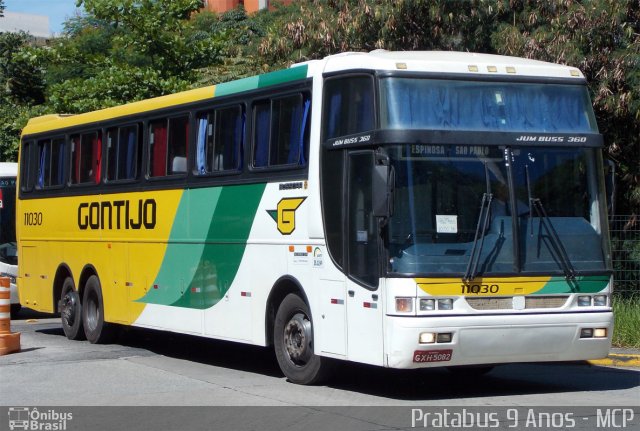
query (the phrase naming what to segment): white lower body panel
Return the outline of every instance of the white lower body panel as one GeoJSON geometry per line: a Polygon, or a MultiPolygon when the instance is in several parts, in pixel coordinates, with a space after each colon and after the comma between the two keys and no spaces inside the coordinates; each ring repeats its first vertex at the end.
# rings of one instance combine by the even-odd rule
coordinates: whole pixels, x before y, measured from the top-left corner
{"type": "Polygon", "coordinates": [[[385,345],[386,366],[394,368],[423,368],[427,367],[524,362],[570,361],[602,358],[607,356],[610,348],[613,329],[613,314],[609,312],[595,313],[547,314],[434,317],[406,317],[386,316],[385,345]],[[448,343],[419,344],[419,336],[421,332],[453,333],[452,341],[448,343]],[[438,362],[414,362],[415,351],[442,351],[446,354],[436,355],[438,362]],[[581,328],[607,328],[607,338],[580,338],[581,328]]]}

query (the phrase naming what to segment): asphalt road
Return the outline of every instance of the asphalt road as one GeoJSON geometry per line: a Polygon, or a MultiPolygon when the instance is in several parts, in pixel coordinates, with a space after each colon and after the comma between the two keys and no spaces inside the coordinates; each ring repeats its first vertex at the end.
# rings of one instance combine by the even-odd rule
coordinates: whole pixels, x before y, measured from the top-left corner
{"type": "MultiPolygon", "coordinates": [[[[122,332],[114,345],[93,345],[87,342],[70,341],[65,338],[58,318],[23,311],[12,323],[12,331],[22,333],[22,352],[0,357],[0,406],[306,406],[352,406],[452,407],[497,406],[640,406],[640,369],[596,366],[584,363],[506,365],[497,367],[488,375],[471,380],[459,377],[440,369],[416,371],[391,370],[348,363],[341,364],[332,380],[327,385],[308,387],[291,384],[280,374],[273,351],[269,349],[170,333],[132,328],[122,332]]],[[[368,426],[361,429],[380,429],[368,426]]]]}

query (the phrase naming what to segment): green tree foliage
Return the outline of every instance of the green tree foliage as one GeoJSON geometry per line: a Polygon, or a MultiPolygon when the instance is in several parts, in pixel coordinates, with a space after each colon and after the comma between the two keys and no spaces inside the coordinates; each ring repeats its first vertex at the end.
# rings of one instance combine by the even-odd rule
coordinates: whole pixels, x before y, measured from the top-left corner
{"type": "Polygon", "coordinates": [[[349,50],[364,51],[381,48],[391,50],[460,50],[511,55],[570,65],[580,68],[585,74],[589,83],[600,131],[604,134],[608,156],[615,161],[618,168],[618,211],[640,214],[640,0],[557,0],[541,2],[533,0],[450,0],[317,0],[308,2],[294,2],[289,18],[271,28],[268,35],[259,43],[258,50],[272,68],[349,50]]]}
{"type": "Polygon", "coordinates": [[[76,113],[169,93],[190,87],[222,82],[288,66],[294,62],[309,60],[344,51],[397,50],[459,50],[512,55],[571,65],[582,69],[588,80],[601,132],[605,135],[608,156],[618,164],[618,211],[640,213],[640,0],[557,0],[541,2],[526,0],[297,0],[290,5],[249,15],[241,8],[223,14],[197,13],[202,0],[78,0],[76,4],[84,6],[87,14],[67,21],[63,37],[46,48],[34,48],[10,39],[0,40],[0,153],[9,154],[16,145],[19,122],[33,111],[76,113]],[[14,133],[13,141],[5,137],[14,133]]]}
{"type": "Polygon", "coordinates": [[[520,1],[505,9],[505,15],[514,17],[512,21],[502,20],[492,35],[492,47],[498,53],[572,65],[581,69],[589,82],[600,131],[604,134],[609,158],[615,161],[619,172],[619,211],[640,214],[640,0],[600,0],[586,1],[564,0],[551,2],[520,1]]]}

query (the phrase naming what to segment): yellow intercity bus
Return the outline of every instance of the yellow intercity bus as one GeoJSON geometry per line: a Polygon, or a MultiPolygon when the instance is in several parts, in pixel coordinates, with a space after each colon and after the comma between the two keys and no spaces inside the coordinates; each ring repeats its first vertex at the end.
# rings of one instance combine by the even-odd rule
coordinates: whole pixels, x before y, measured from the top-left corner
{"type": "Polygon", "coordinates": [[[607,356],[612,334],[611,290],[612,285],[601,150],[602,145],[583,74],[575,68],[517,58],[465,53],[376,51],[369,53],[347,53],[294,65],[286,70],[79,115],[51,115],[32,119],[22,133],[18,208],[19,292],[23,305],[41,311],[60,312],[66,337],[105,343],[121,324],[274,347],[282,372],[293,382],[307,384],[319,381],[336,358],[392,368],[456,367],[482,372],[499,363],[592,359],[607,356]]]}

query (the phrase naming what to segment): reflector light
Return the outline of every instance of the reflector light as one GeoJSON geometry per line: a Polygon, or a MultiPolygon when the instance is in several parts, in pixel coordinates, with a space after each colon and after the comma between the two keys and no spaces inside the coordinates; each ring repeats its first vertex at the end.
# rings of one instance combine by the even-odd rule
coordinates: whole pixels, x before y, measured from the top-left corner
{"type": "Polygon", "coordinates": [[[434,343],[436,338],[436,333],[425,332],[424,333],[420,333],[419,338],[419,343],[422,344],[429,344],[434,343]]]}
{"type": "Polygon", "coordinates": [[[493,73],[497,72],[497,67],[495,66],[487,66],[488,73],[489,72],[493,73]]]}
{"type": "Polygon", "coordinates": [[[507,73],[515,74],[516,72],[516,71],[515,67],[509,66],[506,69],[507,73]]]}
{"type": "Polygon", "coordinates": [[[408,313],[413,312],[413,298],[401,297],[396,297],[395,302],[396,300],[396,312],[408,313]]]}
{"type": "Polygon", "coordinates": [[[593,330],[593,337],[596,338],[606,338],[607,336],[607,329],[605,328],[597,328],[593,330]]]}
{"type": "Polygon", "coordinates": [[[589,296],[579,296],[578,299],[578,306],[584,307],[582,306],[590,306],[591,304],[591,297],[589,296]]]}
{"type": "Polygon", "coordinates": [[[469,65],[468,68],[469,71],[472,72],[478,72],[478,66],[476,65],[469,65]]]}

